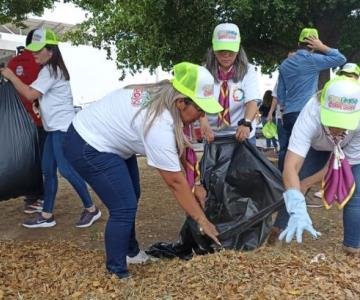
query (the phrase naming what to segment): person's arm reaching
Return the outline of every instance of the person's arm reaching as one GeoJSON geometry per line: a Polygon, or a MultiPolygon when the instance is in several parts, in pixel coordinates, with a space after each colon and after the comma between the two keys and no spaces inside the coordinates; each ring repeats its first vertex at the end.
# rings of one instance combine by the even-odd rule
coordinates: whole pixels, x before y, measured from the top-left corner
{"type": "Polygon", "coordinates": [[[194,195],[193,195],[187,182],[185,177],[182,172],[174,172],[157,169],[162,177],[173,193],[180,206],[184,209],[184,211],[192,217],[199,225],[202,229],[204,233],[210,237],[213,241],[219,245],[221,245],[217,237],[218,233],[215,227],[212,223],[208,221],[203,211],[195,199],[194,195]]]}
{"type": "Polygon", "coordinates": [[[277,99],[276,97],[272,97],[272,101],[270,109],[268,113],[267,120],[267,121],[272,122],[273,116],[273,114],[276,109],[277,103],[277,99]]]}
{"type": "Polygon", "coordinates": [[[11,81],[17,91],[22,95],[28,100],[32,102],[42,96],[42,94],[38,91],[37,90],[32,88],[24,83],[15,75],[11,69],[7,68],[3,68],[1,69],[0,70],[2,76],[3,76],[10,81],[11,81]]]}
{"type": "MultiPolygon", "coordinates": [[[[252,101],[248,101],[245,105],[245,114],[244,119],[251,122],[253,121],[256,115],[257,111],[257,101],[255,100],[250,100],[252,101]]],[[[241,142],[246,140],[250,135],[250,128],[246,126],[240,125],[237,130],[236,135],[237,140],[239,140],[241,142]]]]}
{"type": "Polygon", "coordinates": [[[305,230],[309,232],[313,237],[317,238],[321,234],[313,228],[311,219],[307,212],[305,198],[300,189],[300,182],[298,174],[303,164],[304,158],[297,154],[289,150],[288,150],[286,155],[283,176],[283,180],[286,192],[283,194],[286,208],[290,216],[287,228],[280,234],[279,239],[281,240],[285,238],[286,242],[289,244],[295,235],[298,243],[302,243],[302,235],[305,230]]]}
{"type": "Polygon", "coordinates": [[[206,139],[208,143],[212,143],[210,142],[214,141],[214,134],[209,122],[209,121],[206,115],[205,116],[200,118],[199,120],[201,132],[202,136],[206,139]]]}
{"type": "Polygon", "coordinates": [[[302,193],[305,194],[309,188],[318,183],[321,182],[325,175],[328,168],[328,164],[326,164],[326,166],[322,169],[316,173],[312,175],[301,180],[300,185],[302,193]]]}

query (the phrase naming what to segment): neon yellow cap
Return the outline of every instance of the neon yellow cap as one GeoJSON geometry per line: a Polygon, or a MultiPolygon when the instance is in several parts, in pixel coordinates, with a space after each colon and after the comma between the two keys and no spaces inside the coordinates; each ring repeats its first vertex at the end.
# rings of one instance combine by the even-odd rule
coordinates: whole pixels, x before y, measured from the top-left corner
{"type": "Polygon", "coordinates": [[[305,39],[309,37],[314,37],[319,38],[319,35],[317,29],[313,28],[304,28],[301,32],[299,38],[299,42],[305,42],[305,39]]]}
{"type": "Polygon", "coordinates": [[[201,66],[187,62],[182,62],[174,66],[174,79],[172,80],[172,84],[174,88],[184,95],[188,97],[198,105],[204,112],[212,114],[218,113],[223,110],[223,108],[214,97],[214,79],[210,72],[205,68],[201,66]]]}
{"type": "Polygon", "coordinates": [[[355,130],[358,126],[360,118],[360,83],[357,81],[344,76],[340,76],[327,82],[324,87],[321,94],[321,122],[324,126],[342,128],[342,129],[355,130]]]}
{"type": "Polygon", "coordinates": [[[55,34],[52,30],[45,28],[40,28],[36,30],[35,30],[33,34],[32,41],[26,48],[30,51],[35,52],[39,51],[47,45],[58,45],[58,40],[55,34]]]}
{"type": "Polygon", "coordinates": [[[238,52],[240,48],[241,38],[239,29],[237,25],[230,23],[224,23],[217,25],[214,30],[212,41],[213,50],[216,51],[226,50],[234,52],[238,52]]]}

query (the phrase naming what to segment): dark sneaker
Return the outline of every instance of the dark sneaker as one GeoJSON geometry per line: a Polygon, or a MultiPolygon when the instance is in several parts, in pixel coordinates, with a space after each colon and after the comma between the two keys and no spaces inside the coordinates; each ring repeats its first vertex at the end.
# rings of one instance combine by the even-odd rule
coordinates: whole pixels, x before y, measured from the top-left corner
{"type": "Polygon", "coordinates": [[[37,214],[34,218],[26,220],[22,225],[27,228],[43,228],[52,227],[56,225],[56,222],[53,216],[47,219],[42,216],[41,213],[37,213],[37,214]]]}
{"type": "Polygon", "coordinates": [[[101,212],[96,206],[96,210],[93,212],[89,212],[86,208],[82,213],[80,219],[76,224],[76,227],[81,228],[89,227],[97,220],[101,217],[101,212]]]}
{"type": "Polygon", "coordinates": [[[35,213],[42,212],[43,209],[43,205],[44,201],[42,200],[38,200],[34,202],[34,203],[26,205],[24,211],[24,213],[29,214],[35,213]]]}

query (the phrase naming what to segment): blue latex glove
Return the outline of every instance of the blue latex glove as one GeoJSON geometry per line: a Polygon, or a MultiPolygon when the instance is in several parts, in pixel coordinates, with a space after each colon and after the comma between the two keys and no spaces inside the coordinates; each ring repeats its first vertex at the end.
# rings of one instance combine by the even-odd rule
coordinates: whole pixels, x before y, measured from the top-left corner
{"type": "Polygon", "coordinates": [[[287,211],[290,216],[287,227],[279,236],[279,240],[283,240],[286,236],[286,242],[290,243],[296,233],[296,239],[298,243],[302,243],[302,235],[305,229],[307,231],[315,238],[320,237],[318,236],[322,235],[313,228],[311,219],[307,212],[305,198],[303,194],[299,190],[295,189],[289,189],[283,194],[287,211]]]}

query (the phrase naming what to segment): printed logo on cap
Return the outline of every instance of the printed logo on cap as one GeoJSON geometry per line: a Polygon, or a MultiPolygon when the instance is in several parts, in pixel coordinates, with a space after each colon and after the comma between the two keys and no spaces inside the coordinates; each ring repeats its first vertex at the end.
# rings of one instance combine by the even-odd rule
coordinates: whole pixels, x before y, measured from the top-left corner
{"type": "Polygon", "coordinates": [[[42,32],[37,30],[38,31],[35,31],[32,38],[32,42],[38,42],[42,41],[43,37],[43,36],[42,32]]]}
{"type": "Polygon", "coordinates": [[[359,99],[355,98],[342,97],[334,95],[328,95],[327,97],[327,101],[325,104],[326,107],[334,111],[343,112],[351,112],[356,111],[360,108],[358,107],[359,99]]]}
{"type": "Polygon", "coordinates": [[[214,86],[212,85],[203,85],[202,90],[204,98],[205,97],[209,97],[213,96],[213,92],[214,86]]]}
{"type": "Polygon", "coordinates": [[[236,31],[230,30],[221,30],[217,32],[217,37],[219,41],[227,40],[232,41],[236,40],[237,38],[238,33],[236,31]]]}

